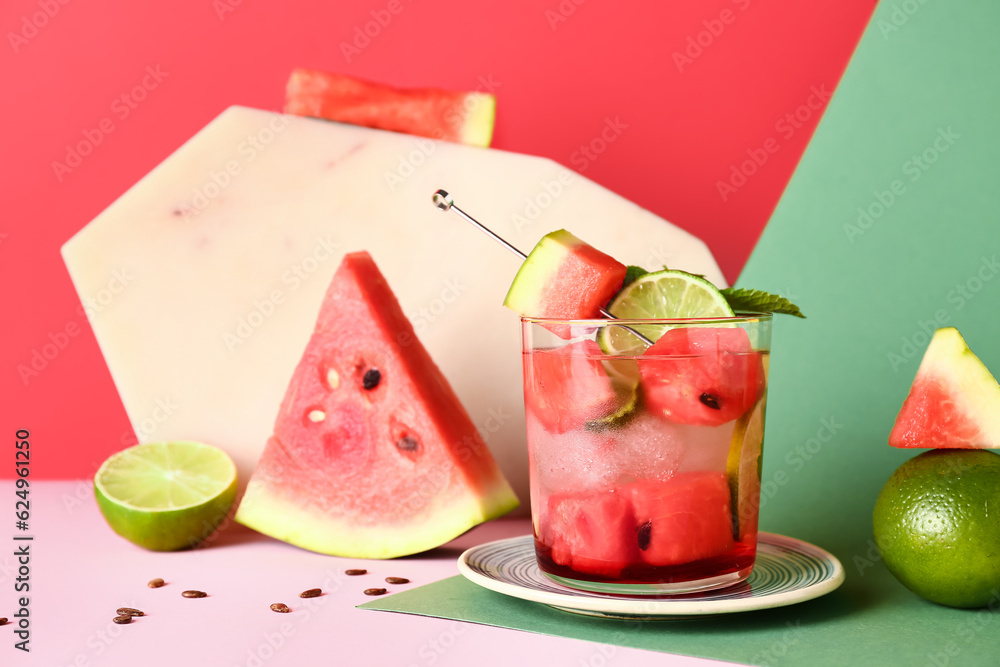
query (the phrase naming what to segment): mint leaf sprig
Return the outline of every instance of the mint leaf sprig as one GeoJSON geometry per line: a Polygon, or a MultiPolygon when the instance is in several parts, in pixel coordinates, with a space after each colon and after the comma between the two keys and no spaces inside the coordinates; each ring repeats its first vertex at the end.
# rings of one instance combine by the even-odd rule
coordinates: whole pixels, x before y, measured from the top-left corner
{"type": "Polygon", "coordinates": [[[734,310],[764,311],[779,314],[786,314],[802,318],[806,317],[796,305],[786,298],[760,290],[737,288],[726,288],[719,291],[734,310]]]}

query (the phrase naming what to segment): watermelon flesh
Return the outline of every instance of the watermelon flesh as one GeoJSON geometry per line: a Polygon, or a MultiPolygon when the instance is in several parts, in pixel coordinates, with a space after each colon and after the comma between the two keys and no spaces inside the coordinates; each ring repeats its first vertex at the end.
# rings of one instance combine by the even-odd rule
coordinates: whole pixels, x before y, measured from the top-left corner
{"type": "Polygon", "coordinates": [[[604,417],[616,411],[626,396],[623,388],[616,387],[601,361],[604,356],[597,342],[593,340],[586,340],[556,348],[524,353],[525,407],[549,432],[560,433],[577,428],[586,422],[604,417]]]}
{"type": "Polygon", "coordinates": [[[550,549],[550,557],[556,563],[580,572],[612,578],[619,577],[624,568],[638,559],[639,552],[634,539],[628,539],[629,535],[634,538],[636,528],[630,496],[614,488],[602,493],[570,493],[554,494],[549,497],[545,516],[540,522],[540,541],[550,549]]]}
{"type": "Polygon", "coordinates": [[[504,514],[519,503],[461,403],[417,337],[373,259],[364,252],[346,255],[326,292],[316,327],[287,390],[274,429],[237,512],[235,520],[268,535],[319,553],[360,558],[390,558],[419,552],[441,545],[477,524],[504,514]]]}
{"type": "Polygon", "coordinates": [[[547,559],[559,567],[569,568],[574,573],[609,578],[628,577],[627,568],[634,574],[643,571],[662,576],[666,571],[649,569],[680,566],[730,555],[734,550],[730,490],[725,474],[711,471],[693,471],[679,474],[669,479],[642,479],[602,489],[550,494],[536,534],[537,546],[544,564],[547,559]]]}
{"type": "MultiPolygon", "coordinates": [[[[510,287],[504,302],[505,306],[524,316],[539,318],[574,319],[601,318],[600,310],[621,289],[627,270],[625,266],[605,253],[599,251],[565,230],[558,230],[545,236],[538,242],[521,266],[510,287]]],[[[565,338],[570,335],[567,328],[550,327],[553,332],[565,338]]]]}
{"type": "Polygon", "coordinates": [[[748,334],[744,329],[737,328],[677,328],[669,330],[646,350],[640,363],[643,393],[648,409],[678,423],[697,425],[716,426],[735,420],[752,408],[763,390],[766,380],[761,354],[752,351],[748,334]]]}
{"type": "Polygon", "coordinates": [[[475,92],[455,92],[429,88],[421,89],[406,89],[396,88],[340,74],[301,69],[292,72],[286,88],[285,113],[320,118],[483,147],[489,146],[492,138],[495,114],[495,98],[491,94],[475,92]]]}
{"type": "Polygon", "coordinates": [[[949,327],[936,330],[925,353],[914,380],[889,436],[889,445],[902,448],[945,448],[1000,449],[1000,385],[982,362],[971,350],[957,329],[949,327]]]}
{"type": "Polygon", "coordinates": [[[637,482],[628,489],[631,494],[640,551],[643,562],[655,566],[672,566],[720,556],[733,548],[733,536],[730,488],[725,473],[708,471],[680,473],[669,481],[645,480],[637,482]]]}

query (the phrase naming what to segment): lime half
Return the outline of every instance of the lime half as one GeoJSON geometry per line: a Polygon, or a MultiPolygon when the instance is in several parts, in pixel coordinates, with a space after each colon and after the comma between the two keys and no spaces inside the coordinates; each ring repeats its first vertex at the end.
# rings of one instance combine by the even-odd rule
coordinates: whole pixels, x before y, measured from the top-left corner
{"type": "MultiPolygon", "coordinates": [[[[710,282],[702,277],[679,270],[664,270],[643,275],[623,289],[609,305],[608,311],[618,319],[656,319],[734,317],[735,313],[719,290],[710,282]]],[[[627,329],[619,326],[607,326],[602,329],[597,341],[606,353],[620,355],[641,354],[648,346],[627,329]]],[[[655,342],[667,328],[663,326],[644,325],[631,327],[655,342]]]]}
{"type": "Polygon", "coordinates": [[[114,531],[134,543],[151,550],[170,551],[194,546],[212,534],[225,517],[234,502],[237,488],[237,473],[232,459],[220,449],[198,442],[176,441],[137,445],[115,454],[105,461],[95,475],[95,494],[102,513],[114,531]]]}

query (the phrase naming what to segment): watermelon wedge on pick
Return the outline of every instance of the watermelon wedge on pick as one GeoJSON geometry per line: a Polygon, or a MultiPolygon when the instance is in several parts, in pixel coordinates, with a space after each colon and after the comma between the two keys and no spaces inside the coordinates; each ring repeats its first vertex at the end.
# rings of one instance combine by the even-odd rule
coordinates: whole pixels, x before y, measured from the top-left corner
{"type": "Polygon", "coordinates": [[[601,318],[600,311],[622,287],[627,270],[626,266],[565,230],[557,230],[542,237],[523,262],[510,287],[504,301],[505,306],[524,316],[540,318],[575,319],[601,318]]]}
{"type": "Polygon", "coordinates": [[[457,396],[416,336],[389,287],[370,256],[362,251],[344,257],[325,295],[316,327],[288,388],[274,428],[235,517],[237,521],[266,534],[310,550],[333,555],[364,558],[390,558],[419,552],[441,545],[475,525],[508,512],[519,503],[457,396]]]}
{"type": "Polygon", "coordinates": [[[890,446],[905,448],[952,448],[993,449],[1000,448],[1000,386],[987,368],[970,349],[957,329],[950,327],[936,330],[927,349],[907,397],[897,417],[889,438],[890,446]]]}
{"type": "Polygon", "coordinates": [[[285,113],[320,118],[488,148],[492,139],[496,102],[494,95],[477,92],[456,92],[430,88],[420,89],[400,89],[339,74],[297,69],[292,72],[286,88],[285,113]]]}

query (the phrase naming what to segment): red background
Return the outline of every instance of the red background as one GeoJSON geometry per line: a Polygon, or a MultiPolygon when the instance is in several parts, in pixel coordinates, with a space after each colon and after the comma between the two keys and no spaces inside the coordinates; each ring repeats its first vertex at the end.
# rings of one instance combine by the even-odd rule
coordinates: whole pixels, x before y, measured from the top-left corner
{"type": "MultiPolygon", "coordinates": [[[[585,168],[585,175],[705,239],[731,282],[737,277],[803,151],[820,115],[803,107],[814,88],[833,91],[875,4],[872,0],[710,0],[674,3],[618,3],[576,0],[506,1],[398,0],[398,14],[388,14],[389,0],[176,0],[153,3],[107,0],[6,0],[1,11],[3,84],[0,88],[3,214],[0,224],[0,277],[5,318],[0,349],[0,392],[3,438],[12,441],[18,427],[32,431],[35,476],[86,477],[132,432],[60,256],[59,246],[223,109],[234,104],[279,110],[287,75],[296,66],[339,71],[400,86],[476,89],[482,76],[497,83],[498,112],[493,147],[547,156],[576,169],[572,154],[597,136],[609,117],[628,126],[619,138],[585,168]],[[58,177],[52,163],[65,162],[67,149],[109,116],[115,127],[75,169],[58,177]],[[18,368],[68,325],[81,327],[42,371],[23,380],[18,368]],[[769,138],[767,160],[724,202],[716,184],[753,153],[758,157],[769,138]],[[167,75],[124,119],[114,101],[141,83],[148,65],[167,75]],[[341,43],[351,44],[371,20],[390,17],[366,45],[346,57],[341,43]],[[805,122],[781,123],[797,110],[805,122]]],[[[13,475],[13,454],[9,465],[0,465],[0,478],[13,475]]]]}

